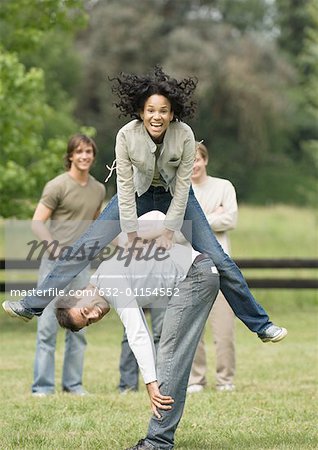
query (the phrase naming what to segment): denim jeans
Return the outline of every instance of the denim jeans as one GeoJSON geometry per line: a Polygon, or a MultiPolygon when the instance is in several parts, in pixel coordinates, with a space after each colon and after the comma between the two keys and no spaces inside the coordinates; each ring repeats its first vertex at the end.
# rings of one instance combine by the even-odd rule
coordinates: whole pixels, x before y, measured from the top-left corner
{"type": "MultiPolygon", "coordinates": [[[[136,391],[138,390],[139,372],[138,364],[136,359],[128,343],[126,332],[124,333],[121,345],[120,366],[119,364],[120,374],[119,391],[123,391],[127,389],[136,391]]],[[[153,307],[149,304],[149,308],[151,319],[152,331],[153,339],[156,350],[157,350],[161,334],[162,326],[166,308],[161,308],[153,307]]]]}
{"type": "MultiPolygon", "coordinates": [[[[59,327],[55,314],[53,300],[38,319],[36,350],[34,366],[34,381],[32,387],[32,393],[38,393],[53,394],[55,390],[55,358],[56,340],[59,327]]],[[[84,329],[77,333],[74,333],[69,330],[65,331],[65,344],[64,359],[62,377],[62,389],[69,392],[79,393],[83,392],[82,379],[84,359],[84,355],[86,344],[85,331],[84,329]]],[[[72,281],[67,289],[83,289],[87,284],[89,277],[88,270],[84,270],[81,274],[72,281]]],[[[51,270],[55,262],[42,258],[38,279],[39,283],[51,270]]]]}
{"type": "Polygon", "coordinates": [[[146,441],[157,449],[172,449],[174,444],[174,435],[183,412],[189,376],[196,348],[213,304],[219,289],[219,275],[212,272],[211,268],[215,263],[209,258],[193,263],[185,280],[178,285],[179,295],[171,297],[167,307],[157,354],[157,374],[160,392],[164,395],[170,395],[175,399],[170,411],[160,410],[161,418],[152,417],[150,421],[146,441]]]}
{"type": "MultiPolygon", "coordinates": [[[[220,274],[220,288],[237,317],[253,332],[260,333],[266,329],[271,323],[267,314],[263,307],[257,303],[249,289],[245,280],[239,269],[229,256],[225,253],[215,237],[199,204],[194,195],[192,188],[190,188],[189,196],[184,219],[192,222],[192,233],[184,223],[181,230],[185,236],[192,244],[195,250],[209,255],[213,260],[220,274]]],[[[32,313],[40,315],[42,311],[55,295],[47,290],[51,288],[62,289],[90,262],[87,254],[95,255],[115,238],[120,232],[118,201],[117,195],[115,195],[97,219],[76,242],[73,247],[73,255],[77,254],[81,249],[81,254],[85,253],[86,257],[68,261],[57,261],[53,269],[39,287],[42,292],[37,295],[25,297],[22,301],[23,306],[32,313]]],[[[139,197],[136,196],[137,214],[140,216],[152,210],[158,210],[166,214],[172,199],[171,194],[163,188],[151,186],[146,193],[139,197]]]]}

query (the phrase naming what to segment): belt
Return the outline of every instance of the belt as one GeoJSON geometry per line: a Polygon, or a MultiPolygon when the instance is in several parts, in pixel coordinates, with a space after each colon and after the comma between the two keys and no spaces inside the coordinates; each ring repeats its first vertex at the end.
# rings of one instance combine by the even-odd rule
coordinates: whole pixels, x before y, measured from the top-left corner
{"type": "Polygon", "coordinates": [[[203,260],[208,259],[209,259],[209,256],[207,254],[203,253],[202,253],[198,255],[193,262],[193,263],[197,263],[203,260]]]}

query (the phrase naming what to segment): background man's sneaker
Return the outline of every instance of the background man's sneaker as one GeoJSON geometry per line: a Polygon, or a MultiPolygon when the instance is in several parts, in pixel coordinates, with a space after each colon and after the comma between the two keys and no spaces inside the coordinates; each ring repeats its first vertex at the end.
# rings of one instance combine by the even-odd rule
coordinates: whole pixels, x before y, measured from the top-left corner
{"type": "Polygon", "coordinates": [[[187,391],[187,393],[191,394],[196,393],[202,392],[204,388],[203,385],[198,384],[195,384],[188,386],[187,391]]]}
{"type": "Polygon", "coordinates": [[[278,342],[285,338],[288,332],[285,328],[279,327],[273,324],[266,329],[266,330],[259,334],[258,335],[259,338],[264,342],[278,342]]]}
{"type": "Polygon", "coordinates": [[[88,390],[87,392],[84,388],[80,388],[78,389],[73,390],[67,389],[63,389],[63,392],[67,394],[70,394],[76,396],[87,396],[89,395],[88,390]]]}
{"type": "Polygon", "coordinates": [[[51,392],[32,392],[32,397],[38,398],[42,398],[47,397],[51,395],[53,395],[53,393],[51,392]]]}
{"type": "Polygon", "coordinates": [[[216,390],[220,392],[226,392],[224,391],[231,392],[235,390],[235,385],[233,384],[225,384],[221,385],[217,385],[216,387],[216,390]]]}
{"type": "Polygon", "coordinates": [[[33,314],[30,312],[25,308],[24,307],[20,301],[14,301],[16,302],[9,301],[5,301],[1,304],[5,312],[12,317],[18,318],[26,322],[30,321],[33,317],[33,314]]]}

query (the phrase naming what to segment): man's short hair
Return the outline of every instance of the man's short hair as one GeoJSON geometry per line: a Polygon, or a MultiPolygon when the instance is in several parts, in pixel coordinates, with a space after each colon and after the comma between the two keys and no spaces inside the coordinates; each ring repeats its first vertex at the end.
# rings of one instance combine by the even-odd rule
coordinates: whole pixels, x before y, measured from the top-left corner
{"type": "Polygon", "coordinates": [[[56,302],[55,309],[55,314],[59,324],[63,328],[68,329],[74,332],[78,331],[82,328],[76,325],[73,320],[70,314],[69,315],[70,308],[76,307],[77,303],[78,303],[78,299],[72,296],[64,296],[59,298],[56,302]]]}

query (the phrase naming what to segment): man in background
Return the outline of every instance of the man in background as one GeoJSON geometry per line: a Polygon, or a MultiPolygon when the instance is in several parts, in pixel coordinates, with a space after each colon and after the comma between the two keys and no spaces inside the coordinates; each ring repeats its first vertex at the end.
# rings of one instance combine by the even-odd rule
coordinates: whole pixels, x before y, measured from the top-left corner
{"type": "MultiPolygon", "coordinates": [[[[230,255],[230,243],[227,232],[236,227],[238,209],[235,189],[229,180],[208,176],[207,172],[208,156],[208,151],[205,145],[198,143],[192,178],[192,186],[196,197],[216,237],[226,253],[230,255]]],[[[235,359],[235,330],[234,313],[220,290],[209,317],[209,321],[212,327],[216,352],[216,390],[221,391],[234,391],[235,359]]],[[[202,391],[207,382],[206,377],[207,367],[204,341],[202,335],[195,355],[189,380],[188,393],[194,393],[202,391]]]]}
{"type": "MultiPolygon", "coordinates": [[[[49,246],[41,261],[38,279],[39,285],[51,270],[63,247],[70,245],[83,233],[91,221],[98,216],[105,197],[105,187],[100,183],[89,173],[95,158],[97,149],[94,140],[84,135],[76,134],[69,139],[65,159],[65,165],[66,171],[48,182],[43,191],[32,220],[32,230],[40,241],[46,241],[50,243],[54,240],[58,243],[54,246],[49,246]],[[51,220],[48,227],[47,220],[51,220]]],[[[41,397],[53,394],[55,390],[55,353],[58,328],[53,301],[38,319],[36,350],[34,368],[34,378],[32,388],[32,395],[41,397]]],[[[77,395],[85,395],[86,391],[83,387],[82,378],[86,340],[84,330],[78,333],[73,333],[68,330],[65,336],[65,348],[62,379],[62,391],[77,395]]],[[[68,286],[66,290],[75,289],[81,289],[86,286],[89,278],[88,268],[80,273],[68,286]]]]}

